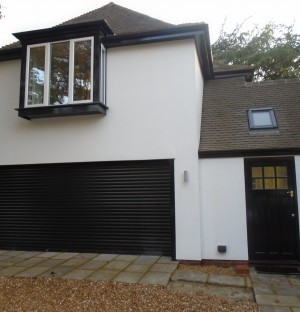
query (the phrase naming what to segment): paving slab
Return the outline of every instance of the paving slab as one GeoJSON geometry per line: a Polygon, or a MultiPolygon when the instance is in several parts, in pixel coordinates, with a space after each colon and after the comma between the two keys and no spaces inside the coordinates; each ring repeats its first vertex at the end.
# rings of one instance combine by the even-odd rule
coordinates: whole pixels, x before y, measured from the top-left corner
{"type": "Polygon", "coordinates": [[[13,259],[13,256],[7,255],[0,255],[0,261],[7,261],[9,259],[13,259]]]}
{"type": "Polygon", "coordinates": [[[139,282],[139,284],[143,284],[158,285],[167,286],[168,283],[171,275],[170,273],[152,272],[147,272],[139,282]]]}
{"type": "Polygon", "coordinates": [[[273,287],[271,285],[261,284],[262,285],[258,284],[255,284],[253,287],[254,292],[257,294],[263,294],[270,295],[274,295],[273,287]]]}
{"type": "Polygon", "coordinates": [[[20,267],[14,266],[16,267],[8,267],[0,271],[0,276],[5,276],[10,277],[15,275],[29,268],[25,267],[20,267]]]}
{"type": "Polygon", "coordinates": [[[138,283],[141,279],[144,274],[143,273],[131,272],[121,272],[121,273],[117,275],[114,279],[115,282],[130,283],[138,283]]]}
{"type": "Polygon", "coordinates": [[[78,255],[80,253],[75,253],[63,252],[65,253],[61,253],[53,257],[53,259],[70,259],[78,255]]]}
{"type": "Polygon", "coordinates": [[[117,257],[119,256],[116,254],[100,254],[100,255],[92,259],[95,260],[110,261],[111,261],[117,257]]]}
{"type": "Polygon", "coordinates": [[[258,305],[269,306],[273,306],[294,307],[300,307],[300,301],[298,297],[294,296],[289,296],[271,295],[255,294],[256,301],[258,305]]]}
{"type": "Polygon", "coordinates": [[[23,271],[18,274],[15,275],[18,277],[35,277],[49,270],[49,267],[42,267],[34,266],[36,267],[27,268],[23,271]]]}
{"type": "Polygon", "coordinates": [[[128,266],[125,270],[125,271],[132,272],[140,273],[144,273],[150,270],[150,269],[152,265],[142,264],[132,264],[128,266]]]}
{"type": "Polygon", "coordinates": [[[300,312],[300,308],[291,308],[293,312],[300,312]]]}
{"type": "Polygon", "coordinates": [[[122,261],[112,260],[114,261],[110,261],[103,269],[116,270],[123,270],[131,264],[131,262],[126,261],[122,261]]]}
{"type": "Polygon", "coordinates": [[[108,263],[107,261],[95,260],[91,260],[85,263],[81,266],[80,265],[80,269],[88,269],[97,270],[103,267],[108,263]]]}
{"type": "Polygon", "coordinates": [[[78,258],[72,258],[66,261],[61,264],[63,266],[80,266],[87,262],[89,260],[85,258],[82,259],[78,258]]]}
{"type": "Polygon", "coordinates": [[[61,252],[44,252],[40,254],[39,253],[38,257],[47,258],[51,258],[57,255],[61,254],[61,252]]]}
{"type": "Polygon", "coordinates": [[[74,257],[76,260],[77,258],[80,259],[92,259],[100,255],[98,254],[100,253],[81,253],[74,257]]]}
{"type": "Polygon", "coordinates": [[[19,261],[17,265],[20,266],[31,267],[36,265],[40,263],[45,259],[41,258],[31,257],[33,258],[25,259],[27,260],[21,259],[24,260],[20,262],[19,261]]]}
{"type": "Polygon", "coordinates": [[[20,258],[28,259],[36,256],[40,254],[41,254],[41,252],[35,251],[27,251],[25,252],[24,252],[18,255],[19,259],[20,258]]]}
{"type": "Polygon", "coordinates": [[[110,281],[120,273],[120,271],[118,270],[105,270],[101,269],[88,276],[87,279],[90,280],[97,280],[106,281],[110,281]]]}
{"type": "Polygon", "coordinates": [[[184,281],[191,282],[206,283],[207,281],[208,275],[204,273],[200,272],[196,272],[180,271],[176,270],[178,271],[173,272],[175,273],[171,276],[171,280],[174,281],[184,281]]]}
{"type": "Polygon", "coordinates": [[[294,286],[285,287],[287,286],[276,285],[278,286],[273,286],[273,287],[275,294],[279,295],[292,296],[300,296],[300,287],[294,286]]]}
{"type": "Polygon", "coordinates": [[[159,256],[146,256],[142,255],[144,256],[139,256],[134,262],[134,264],[154,264],[159,258],[159,256]]]}
{"type": "Polygon", "coordinates": [[[163,257],[160,257],[157,261],[157,263],[161,263],[172,264],[179,264],[179,261],[173,261],[171,257],[161,256],[163,257]]]}
{"type": "Polygon", "coordinates": [[[76,269],[68,273],[61,277],[64,279],[73,279],[82,280],[89,276],[90,275],[95,271],[91,270],[86,270],[76,269]]]}
{"type": "Polygon", "coordinates": [[[76,269],[76,267],[64,266],[59,266],[52,268],[47,271],[44,273],[39,275],[39,277],[55,278],[59,278],[72,271],[76,269]]]}
{"type": "Polygon", "coordinates": [[[131,262],[137,259],[138,257],[138,255],[120,255],[114,259],[117,260],[129,261],[131,262]]]}
{"type": "Polygon", "coordinates": [[[291,284],[296,286],[300,286],[300,276],[290,276],[288,279],[291,284]]]}
{"type": "Polygon", "coordinates": [[[227,298],[239,300],[249,300],[254,302],[254,295],[252,290],[248,288],[234,287],[227,286],[225,287],[216,285],[212,285],[196,282],[176,281],[172,281],[168,283],[167,288],[171,290],[180,292],[184,292],[203,293],[203,292],[207,294],[212,295],[218,296],[223,298],[227,298]]]}
{"type": "Polygon", "coordinates": [[[207,283],[219,285],[224,286],[230,286],[245,287],[246,285],[245,279],[244,277],[236,276],[215,275],[209,275],[208,280],[207,278],[207,283]]]}
{"type": "Polygon", "coordinates": [[[25,251],[21,251],[13,250],[12,251],[8,251],[4,254],[2,254],[8,256],[12,257],[17,256],[23,253],[25,253],[25,251]]]}
{"type": "Polygon", "coordinates": [[[67,260],[61,259],[46,259],[46,261],[43,257],[42,262],[39,263],[39,266],[52,268],[58,266],[67,260]]]}
{"type": "Polygon", "coordinates": [[[160,263],[156,263],[151,267],[150,271],[159,272],[163,272],[172,273],[176,270],[177,266],[177,264],[160,263]]]}
{"type": "Polygon", "coordinates": [[[268,306],[261,306],[260,308],[260,312],[291,312],[290,308],[286,307],[282,307],[268,306]]]}
{"type": "Polygon", "coordinates": [[[24,259],[18,258],[8,258],[7,260],[1,261],[0,262],[0,266],[6,266],[4,267],[16,265],[18,263],[22,261],[24,261],[24,259]]]}

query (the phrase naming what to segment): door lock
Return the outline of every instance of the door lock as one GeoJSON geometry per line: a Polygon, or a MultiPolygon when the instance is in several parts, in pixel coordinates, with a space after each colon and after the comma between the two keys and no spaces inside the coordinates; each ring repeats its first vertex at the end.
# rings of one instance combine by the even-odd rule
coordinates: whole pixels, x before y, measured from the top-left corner
{"type": "Polygon", "coordinates": [[[289,196],[293,198],[294,196],[294,192],[292,189],[291,191],[287,191],[287,194],[291,195],[289,196]]]}

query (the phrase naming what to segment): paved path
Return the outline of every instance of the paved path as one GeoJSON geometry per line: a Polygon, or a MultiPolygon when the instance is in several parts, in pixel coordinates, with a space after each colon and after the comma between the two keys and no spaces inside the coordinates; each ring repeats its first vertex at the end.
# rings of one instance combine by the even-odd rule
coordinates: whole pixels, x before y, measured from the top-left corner
{"type": "Polygon", "coordinates": [[[49,252],[15,251],[0,250],[0,276],[64,278],[62,279],[81,279],[130,283],[162,285],[171,289],[183,291],[201,291],[231,298],[246,299],[253,299],[252,284],[255,294],[255,298],[262,312],[300,312],[300,276],[288,276],[257,274],[252,268],[250,272],[251,279],[248,277],[215,275],[198,272],[187,272],[178,270],[178,262],[166,257],[87,253],[49,252]]]}
{"type": "Polygon", "coordinates": [[[256,301],[260,308],[260,312],[300,312],[300,276],[296,275],[286,275],[264,274],[260,274],[256,273],[254,269],[250,268],[250,274],[251,278],[256,301]]]}

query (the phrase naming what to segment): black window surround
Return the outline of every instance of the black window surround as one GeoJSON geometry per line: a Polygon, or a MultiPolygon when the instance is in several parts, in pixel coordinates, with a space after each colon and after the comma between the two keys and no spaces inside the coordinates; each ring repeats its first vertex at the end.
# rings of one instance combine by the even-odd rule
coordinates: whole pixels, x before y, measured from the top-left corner
{"type": "Polygon", "coordinates": [[[101,87],[103,81],[99,80],[106,78],[101,71],[104,63],[101,58],[103,58],[102,39],[104,37],[113,35],[113,32],[105,21],[92,22],[63,26],[59,26],[51,28],[27,32],[15,33],[14,36],[19,39],[22,45],[21,70],[20,97],[19,108],[17,108],[18,116],[29,120],[39,118],[43,118],[67,116],[98,114],[105,115],[108,108],[102,99],[104,90],[101,87]],[[93,37],[93,80],[92,82],[93,86],[92,99],[89,103],[66,104],[42,106],[35,106],[31,107],[25,106],[26,78],[27,47],[32,45],[56,42],[61,41],[66,41],[74,39],[86,38],[93,37]]]}
{"type": "Polygon", "coordinates": [[[272,129],[276,129],[279,127],[278,126],[274,110],[273,108],[260,108],[258,109],[249,109],[248,112],[248,118],[249,126],[250,130],[257,130],[272,129]]]}

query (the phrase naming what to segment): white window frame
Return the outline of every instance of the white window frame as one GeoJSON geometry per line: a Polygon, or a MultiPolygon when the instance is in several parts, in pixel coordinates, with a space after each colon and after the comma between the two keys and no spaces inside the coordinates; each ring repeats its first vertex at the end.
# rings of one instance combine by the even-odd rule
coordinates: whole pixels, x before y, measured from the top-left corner
{"type": "MultiPolygon", "coordinates": [[[[61,106],[71,104],[78,104],[89,103],[93,102],[93,94],[94,72],[94,37],[86,37],[80,38],[45,43],[41,44],[27,45],[26,70],[25,93],[25,108],[39,107],[50,106],[61,106]],[[62,42],[69,42],[69,48],[70,46],[69,55],[69,85],[68,94],[69,102],[66,104],[53,105],[49,104],[50,71],[51,66],[50,61],[50,48],[51,44],[59,43],[62,42]],[[76,42],[84,41],[87,40],[91,40],[91,88],[90,90],[91,98],[88,100],[73,101],[74,89],[74,47],[76,42]],[[28,104],[28,97],[29,75],[29,68],[30,48],[45,47],[45,63],[44,86],[44,90],[43,103],[39,104],[28,104]]],[[[102,77],[102,71],[101,74],[102,77]]]]}
{"type": "Polygon", "coordinates": [[[101,44],[100,63],[100,84],[99,88],[100,96],[100,102],[105,105],[106,103],[106,79],[107,63],[106,56],[107,58],[106,49],[103,44],[101,44]]]}

